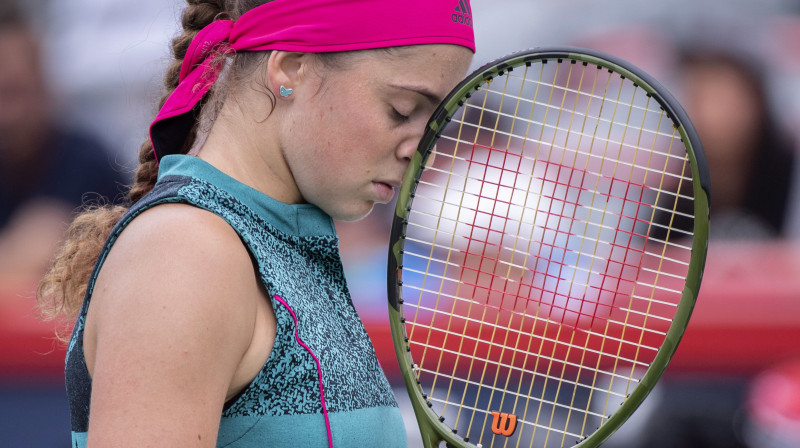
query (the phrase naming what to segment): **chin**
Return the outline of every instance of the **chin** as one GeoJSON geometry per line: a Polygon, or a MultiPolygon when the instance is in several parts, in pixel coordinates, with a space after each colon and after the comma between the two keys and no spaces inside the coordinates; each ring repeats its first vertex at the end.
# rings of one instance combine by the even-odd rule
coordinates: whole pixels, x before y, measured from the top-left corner
{"type": "Polygon", "coordinates": [[[348,222],[358,221],[368,216],[372,212],[374,204],[370,202],[368,207],[363,207],[358,209],[340,210],[328,212],[331,217],[336,220],[348,222]]]}

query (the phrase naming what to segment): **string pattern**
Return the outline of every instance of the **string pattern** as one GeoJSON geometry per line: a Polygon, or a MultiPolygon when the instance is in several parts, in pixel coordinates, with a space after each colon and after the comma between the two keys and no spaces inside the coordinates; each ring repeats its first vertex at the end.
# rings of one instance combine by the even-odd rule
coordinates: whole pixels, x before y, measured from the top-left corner
{"type": "Polygon", "coordinates": [[[443,131],[426,168],[419,178],[405,228],[402,273],[403,313],[414,372],[433,411],[464,440],[480,446],[547,447],[573,446],[602,425],[636,387],[661,346],[681,298],[691,253],[693,209],[692,180],[687,151],[670,117],[651,96],[633,82],[607,69],[564,59],[537,61],[491,79],[462,104],[443,131]]]}

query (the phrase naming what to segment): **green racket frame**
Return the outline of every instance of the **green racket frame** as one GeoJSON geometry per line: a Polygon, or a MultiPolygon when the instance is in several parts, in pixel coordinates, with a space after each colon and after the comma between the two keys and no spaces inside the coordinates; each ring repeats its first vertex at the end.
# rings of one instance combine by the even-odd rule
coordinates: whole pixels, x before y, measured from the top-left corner
{"type": "Polygon", "coordinates": [[[596,431],[580,442],[576,447],[596,447],[608,438],[625,422],[644,400],[662,375],[675,352],[687,326],[700,288],[707,250],[709,217],[710,180],[704,153],[695,129],[684,110],[670,93],[652,77],[628,63],[612,56],[593,50],[571,47],[542,48],[516,53],[485,65],[471,74],[449,94],[428,122],[426,131],[411,161],[398,196],[392,228],[388,267],[389,317],[394,346],[400,368],[418,422],[425,447],[437,446],[443,441],[454,447],[475,447],[453,433],[450,427],[441,422],[424,397],[423,392],[415,377],[402,309],[402,268],[405,230],[417,183],[443,127],[463,103],[464,99],[493,79],[513,69],[535,61],[552,60],[570,60],[605,68],[631,80],[655,99],[671,119],[686,146],[692,170],[695,209],[691,260],[680,302],[663,344],[639,384],[616,412],[596,431]]]}

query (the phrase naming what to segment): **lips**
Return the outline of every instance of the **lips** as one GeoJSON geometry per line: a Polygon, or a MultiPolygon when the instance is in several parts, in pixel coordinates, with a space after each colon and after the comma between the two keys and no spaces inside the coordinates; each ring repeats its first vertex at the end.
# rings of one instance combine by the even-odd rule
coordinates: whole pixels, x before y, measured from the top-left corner
{"type": "Polygon", "coordinates": [[[401,184],[402,186],[402,181],[396,181],[392,180],[394,181],[380,181],[378,182],[383,183],[393,188],[400,188],[401,184]]]}
{"type": "Polygon", "coordinates": [[[401,182],[395,181],[390,181],[373,181],[373,189],[374,189],[379,202],[384,203],[388,203],[393,199],[394,195],[394,188],[400,188],[401,182]]]}

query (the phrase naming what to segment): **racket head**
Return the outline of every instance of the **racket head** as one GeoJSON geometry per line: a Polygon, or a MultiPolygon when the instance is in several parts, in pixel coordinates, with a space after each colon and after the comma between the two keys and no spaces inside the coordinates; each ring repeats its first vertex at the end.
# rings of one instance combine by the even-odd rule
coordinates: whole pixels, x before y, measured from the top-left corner
{"type": "Polygon", "coordinates": [[[661,84],[629,63],[597,51],[572,47],[539,48],[514,54],[480,67],[452,91],[431,118],[399,192],[390,241],[388,271],[389,314],[395,350],[425,446],[436,446],[443,441],[452,446],[597,446],[609,437],[643,401],[667,367],[688,323],[699,289],[707,251],[710,181],[702,145],[684,109],[661,84]],[[509,432],[512,418],[518,420],[510,436],[495,433],[509,432]]]}

